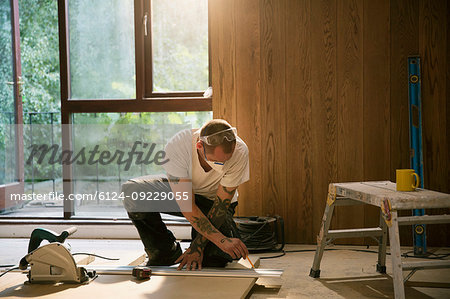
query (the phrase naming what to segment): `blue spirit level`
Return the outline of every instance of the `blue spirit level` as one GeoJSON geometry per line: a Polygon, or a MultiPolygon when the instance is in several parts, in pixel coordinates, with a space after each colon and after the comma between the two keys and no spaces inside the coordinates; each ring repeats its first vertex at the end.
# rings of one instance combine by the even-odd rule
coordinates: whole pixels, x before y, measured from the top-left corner
{"type": "MultiPolygon", "coordinates": [[[[420,188],[424,187],[422,143],[422,138],[421,91],[420,56],[413,56],[408,58],[408,78],[409,86],[408,90],[409,104],[410,149],[410,159],[411,167],[420,176],[420,188]]],[[[426,226],[423,224],[417,224],[413,226],[414,255],[426,255],[426,226]]],[[[421,216],[425,213],[424,209],[413,209],[413,216],[421,216]]]]}

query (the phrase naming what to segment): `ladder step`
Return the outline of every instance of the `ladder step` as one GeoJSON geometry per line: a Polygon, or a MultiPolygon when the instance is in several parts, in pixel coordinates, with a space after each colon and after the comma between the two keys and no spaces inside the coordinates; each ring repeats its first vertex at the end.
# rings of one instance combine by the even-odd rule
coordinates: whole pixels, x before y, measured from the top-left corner
{"type": "Polygon", "coordinates": [[[355,200],[349,198],[341,197],[337,197],[335,202],[335,206],[350,206],[366,204],[364,202],[355,200]]]}
{"type": "Polygon", "coordinates": [[[450,268],[450,260],[443,260],[441,261],[428,261],[410,262],[406,262],[402,263],[402,268],[403,270],[424,269],[435,269],[450,268]]]}
{"type": "Polygon", "coordinates": [[[339,238],[358,237],[371,237],[371,236],[375,237],[382,236],[383,232],[381,228],[379,227],[375,227],[377,228],[367,228],[349,229],[333,230],[329,230],[327,234],[327,238],[339,238]]]}
{"type": "Polygon", "coordinates": [[[398,220],[398,224],[401,225],[423,224],[431,224],[446,223],[450,223],[450,215],[424,215],[422,216],[415,216],[399,217],[398,220]]]}

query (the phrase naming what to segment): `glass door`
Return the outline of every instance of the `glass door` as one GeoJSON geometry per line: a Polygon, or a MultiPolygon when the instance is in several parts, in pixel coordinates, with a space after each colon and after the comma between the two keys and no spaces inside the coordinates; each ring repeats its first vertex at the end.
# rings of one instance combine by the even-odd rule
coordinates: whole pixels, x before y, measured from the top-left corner
{"type": "Polygon", "coordinates": [[[20,54],[19,17],[18,8],[18,0],[11,0],[9,1],[0,1],[0,213],[7,211],[24,204],[20,197],[24,193],[23,137],[22,98],[22,88],[20,54]]]}

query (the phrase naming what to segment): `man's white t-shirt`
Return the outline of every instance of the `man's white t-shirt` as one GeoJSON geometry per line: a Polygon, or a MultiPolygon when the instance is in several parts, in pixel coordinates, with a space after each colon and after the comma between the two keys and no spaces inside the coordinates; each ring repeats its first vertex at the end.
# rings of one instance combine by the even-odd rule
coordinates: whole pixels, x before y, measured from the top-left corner
{"type": "MultiPolygon", "coordinates": [[[[225,162],[221,171],[213,169],[207,172],[201,166],[197,152],[196,145],[201,130],[191,130],[187,129],[179,132],[169,140],[165,147],[166,158],[170,161],[166,163],[163,166],[167,173],[172,176],[184,178],[192,178],[192,186],[194,194],[198,194],[214,200],[219,184],[225,187],[236,187],[249,180],[249,164],[248,149],[243,140],[238,137],[236,139],[236,146],[231,158],[225,162]]],[[[238,194],[236,192],[232,202],[236,201],[238,194]]]]}

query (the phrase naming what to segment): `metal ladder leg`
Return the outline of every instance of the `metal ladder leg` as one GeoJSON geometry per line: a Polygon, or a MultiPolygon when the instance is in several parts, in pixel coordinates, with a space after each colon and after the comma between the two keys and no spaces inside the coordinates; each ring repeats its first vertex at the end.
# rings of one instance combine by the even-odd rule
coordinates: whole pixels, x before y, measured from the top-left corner
{"type": "Polygon", "coordinates": [[[389,228],[390,246],[391,257],[392,261],[393,273],[393,279],[395,299],[405,299],[404,284],[402,269],[402,266],[400,244],[398,220],[397,210],[393,210],[391,213],[392,224],[389,228]]]}
{"type": "Polygon", "coordinates": [[[315,278],[320,277],[320,264],[323,254],[324,248],[326,244],[328,231],[333,213],[334,209],[334,201],[330,203],[327,199],[327,202],[322,220],[321,228],[318,236],[317,237],[317,247],[313,263],[309,276],[315,278]]]}
{"type": "Polygon", "coordinates": [[[379,239],[378,257],[378,261],[376,267],[376,271],[380,273],[386,273],[386,253],[387,233],[387,226],[381,211],[380,212],[380,228],[382,228],[382,235],[379,239]]]}

